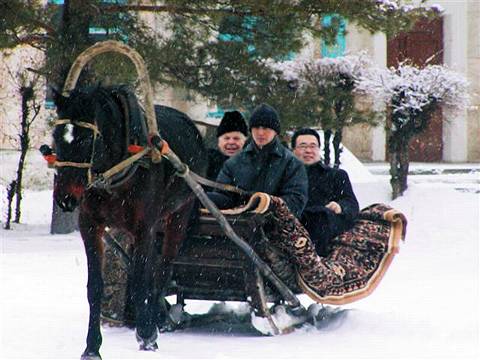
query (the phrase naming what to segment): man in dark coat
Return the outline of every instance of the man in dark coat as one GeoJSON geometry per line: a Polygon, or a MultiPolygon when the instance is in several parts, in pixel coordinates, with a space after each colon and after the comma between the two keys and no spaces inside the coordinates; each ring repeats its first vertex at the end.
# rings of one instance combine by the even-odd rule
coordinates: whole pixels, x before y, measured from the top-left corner
{"type": "Polygon", "coordinates": [[[216,131],[217,143],[217,148],[213,149],[208,149],[208,157],[209,163],[207,171],[207,178],[211,180],[215,180],[225,161],[242,150],[248,135],[248,129],[245,121],[241,113],[237,111],[230,111],[225,113],[216,131]]]}
{"type": "MultiPolygon", "coordinates": [[[[216,180],[218,182],[233,185],[251,192],[264,192],[282,198],[295,216],[299,217],[307,201],[307,177],[304,165],[286,148],[281,143],[277,135],[280,133],[280,120],[276,111],[269,105],[263,104],[256,107],[252,113],[249,122],[252,140],[242,151],[225,162],[216,180]]],[[[208,194],[218,207],[222,209],[234,207],[242,204],[243,199],[233,193],[221,192],[212,192],[208,194]]]]}
{"type": "Polygon", "coordinates": [[[319,255],[325,256],[327,254],[329,241],[338,235],[352,227],[355,218],[359,212],[359,205],[352,188],[348,174],[344,170],[331,168],[320,162],[320,138],[317,131],[309,128],[297,130],[292,137],[292,148],[295,155],[306,165],[309,183],[308,192],[308,202],[301,217],[301,221],[310,234],[319,255]]]}

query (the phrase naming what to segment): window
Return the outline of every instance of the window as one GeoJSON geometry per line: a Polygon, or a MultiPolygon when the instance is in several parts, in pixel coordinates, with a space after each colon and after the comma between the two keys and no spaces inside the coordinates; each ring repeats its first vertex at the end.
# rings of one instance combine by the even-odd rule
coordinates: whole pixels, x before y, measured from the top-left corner
{"type": "MultiPolygon", "coordinates": [[[[247,16],[243,17],[235,16],[231,16],[226,18],[220,26],[220,33],[217,37],[218,41],[244,43],[249,54],[253,58],[262,56],[260,49],[258,52],[254,44],[254,35],[255,31],[267,31],[261,17],[255,16],[247,16]]],[[[207,117],[212,118],[222,118],[225,111],[230,111],[233,109],[224,109],[218,106],[217,105],[216,110],[207,112],[207,117]]],[[[277,58],[277,60],[282,61],[293,60],[297,54],[293,51],[291,51],[283,56],[277,58]]]]}
{"type": "Polygon", "coordinates": [[[335,14],[330,14],[332,15],[327,15],[322,18],[322,26],[326,27],[330,27],[334,21],[339,23],[339,30],[335,40],[335,44],[329,45],[323,40],[321,42],[321,57],[333,58],[343,56],[345,55],[346,47],[346,42],[345,33],[347,22],[345,19],[340,16],[335,14]]]}

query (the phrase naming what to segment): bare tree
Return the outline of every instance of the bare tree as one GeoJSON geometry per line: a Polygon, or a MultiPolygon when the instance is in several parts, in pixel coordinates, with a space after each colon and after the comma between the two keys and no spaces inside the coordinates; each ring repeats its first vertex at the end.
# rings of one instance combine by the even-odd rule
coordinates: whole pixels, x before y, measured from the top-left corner
{"type": "Polygon", "coordinates": [[[22,68],[14,72],[7,66],[8,73],[14,86],[15,92],[20,95],[21,101],[21,109],[20,126],[18,136],[18,142],[20,150],[20,155],[18,161],[16,172],[16,177],[9,185],[7,193],[7,217],[5,229],[9,229],[13,211],[13,200],[15,197],[15,210],[14,223],[20,223],[21,215],[21,207],[23,184],[23,179],[26,157],[30,147],[30,132],[32,124],[37,118],[41,110],[41,106],[37,99],[36,95],[38,91],[39,83],[39,75],[22,68]]]}

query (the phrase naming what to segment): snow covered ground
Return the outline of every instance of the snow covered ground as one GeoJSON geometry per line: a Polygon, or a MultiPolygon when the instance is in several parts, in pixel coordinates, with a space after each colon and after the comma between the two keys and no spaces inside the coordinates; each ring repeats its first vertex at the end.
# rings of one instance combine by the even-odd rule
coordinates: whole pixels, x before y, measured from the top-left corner
{"type": "MultiPolygon", "coordinates": [[[[103,328],[104,339],[101,352],[104,359],[208,359],[212,358],[331,359],[480,359],[479,312],[480,171],[477,165],[470,166],[474,171],[435,175],[417,175],[409,177],[410,187],[404,196],[394,201],[389,201],[389,186],[384,164],[369,166],[376,175],[366,174],[365,169],[352,160],[351,164],[345,161],[345,167],[350,174],[362,207],[374,202],[386,202],[405,213],[409,221],[406,240],[379,287],[370,297],[341,308],[347,310],[342,315],[321,324],[317,328],[306,326],[288,335],[273,337],[260,336],[247,326],[221,328],[214,325],[204,328],[161,334],[158,340],[159,350],[155,352],[138,352],[134,332],[128,329],[103,328]],[[359,181],[369,175],[369,181],[359,181]]],[[[28,189],[25,193],[22,223],[10,231],[0,229],[0,359],[70,359],[79,357],[84,348],[88,317],[88,306],[86,296],[86,263],[79,234],[50,235],[51,191],[42,186],[50,176],[36,156],[31,156],[27,176],[28,189]]],[[[2,165],[0,187],[2,222],[5,211],[5,185],[12,174],[11,154],[0,153],[2,165]]],[[[186,306],[189,313],[204,313],[213,302],[189,301],[186,306]]],[[[303,295],[300,300],[306,305],[312,302],[303,295]]],[[[418,165],[428,170],[432,165],[418,165]]]]}

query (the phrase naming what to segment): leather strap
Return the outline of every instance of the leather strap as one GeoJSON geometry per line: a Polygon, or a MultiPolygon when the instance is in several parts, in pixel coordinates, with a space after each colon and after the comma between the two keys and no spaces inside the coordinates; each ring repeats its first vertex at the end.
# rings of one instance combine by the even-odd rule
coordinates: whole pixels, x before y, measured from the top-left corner
{"type": "Polygon", "coordinates": [[[231,185],[218,183],[205,178],[193,172],[190,172],[191,176],[199,183],[213,188],[223,190],[225,191],[237,193],[241,195],[246,195],[250,193],[246,191],[237,187],[231,185]]]}

